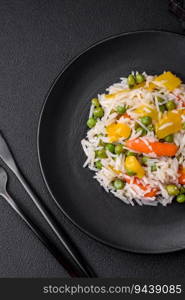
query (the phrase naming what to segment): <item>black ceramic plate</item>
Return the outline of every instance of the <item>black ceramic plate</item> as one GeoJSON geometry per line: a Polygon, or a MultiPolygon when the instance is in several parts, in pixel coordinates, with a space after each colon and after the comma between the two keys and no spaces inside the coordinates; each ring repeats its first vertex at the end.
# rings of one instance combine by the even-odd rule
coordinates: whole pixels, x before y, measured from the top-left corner
{"type": "Polygon", "coordinates": [[[54,199],[65,214],[81,229],[96,239],[114,247],[136,252],[151,253],[168,252],[185,248],[185,206],[174,203],[166,208],[159,205],[158,207],[138,206],[133,207],[125,204],[111,194],[106,193],[93,178],[94,173],[87,169],[82,168],[85,158],[80,142],[85,137],[87,129],[86,125],[90,104],[90,99],[105,90],[105,88],[118,81],[120,77],[126,77],[132,70],[145,71],[149,74],[158,74],[166,70],[170,70],[185,80],[185,38],[178,34],[150,31],[152,32],[139,32],[120,35],[106,40],[93,46],[76,58],[57,78],[49,92],[42,111],[38,131],[38,142],[39,158],[43,175],[48,188],[54,199]]]}

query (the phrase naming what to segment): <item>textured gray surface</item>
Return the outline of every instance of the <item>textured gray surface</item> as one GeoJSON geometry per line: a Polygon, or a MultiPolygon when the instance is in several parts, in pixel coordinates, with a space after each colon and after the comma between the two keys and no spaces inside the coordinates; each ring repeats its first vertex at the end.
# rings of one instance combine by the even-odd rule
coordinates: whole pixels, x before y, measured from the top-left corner
{"type": "MultiPolygon", "coordinates": [[[[182,33],[181,25],[176,18],[167,11],[168,0],[59,0],[32,0],[0,1],[0,127],[10,144],[17,161],[25,175],[37,192],[51,209],[72,237],[82,252],[99,276],[108,277],[149,277],[153,278],[176,277],[183,277],[184,271],[185,251],[163,255],[140,255],[112,249],[97,242],[88,237],[73,226],[57,209],[47,191],[42,179],[38,162],[36,143],[37,126],[39,115],[46,93],[55,77],[70,59],[93,43],[111,35],[129,31],[148,29],[160,29],[182,33]]],[[[67,277],[66,273],[62,268],[1,198],[0,203],[0,277],[67,277]]],[[[10,172],[9,189],[12,195],[39,223],[49,233],[32,203],[10,172]]]]}

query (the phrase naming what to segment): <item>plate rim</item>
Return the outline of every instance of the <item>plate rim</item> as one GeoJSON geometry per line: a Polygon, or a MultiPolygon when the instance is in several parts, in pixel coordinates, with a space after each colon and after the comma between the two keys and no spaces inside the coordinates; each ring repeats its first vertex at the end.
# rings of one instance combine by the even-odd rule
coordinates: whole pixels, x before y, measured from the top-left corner
{"type": "Polygon", "coordinates": [[[156,250],[151,250],[153,249],[147,250],[134,250],[128,247],[115,245],[115,244],[104,240],[98,237],[84,228],[75,221],[65,210],[59,203],[53,193],[50,187],[45,175],[41,157],[40,148],[40,143],[41,127],[42,119],[47,102],[50,95],[55,85],[69,67],[84,54],[93,48],[113,39],[129,35],[148,33],[147,34],[153,33],[157,33],[161,34],[179,36],[185,38],[185,34],[171,31],[161,30],[155,30],[139,30],[126,32],[122,32],[117,34],[111,35],[105,38],[95,42],[91,44],[86,48],[82,50],[70,59],[64,66],[60,72],[59,72],[51,83],[47,92],[44,98],[39,115],[37,130],[37,152],[40,170],[43,179],[50,196],[59,209],[68,220],[77,228],[88,236],[96,241],[100,242],[102,244],[118,250],[141,254],[162,254],[175,252],[180,251],[185,249],[185,241],[184,246],[168,248],[164,248],[156,250]]]}

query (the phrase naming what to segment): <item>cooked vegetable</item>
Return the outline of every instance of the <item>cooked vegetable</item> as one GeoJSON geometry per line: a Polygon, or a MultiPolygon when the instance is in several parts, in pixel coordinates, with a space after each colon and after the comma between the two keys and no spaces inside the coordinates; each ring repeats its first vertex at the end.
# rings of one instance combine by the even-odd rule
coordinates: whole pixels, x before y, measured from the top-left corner
{"type": "Polygon", "coordinates": [[[144,156],[141,158],[141,163],[145,165],[147,165],[148,157],[144,156]]]}
{"type": "Polygon", "coordinates": [[[166,100],[165,99],[159,96],[156,97],[158,102],[161,103],[162,103],[166,100]]]}
{"type": "Polygon", "coordinates": [[[98,150],[97,153],[97,157],[102,158],[107,158],[107,155],[105,149],[100,149],[102,150],[98,150]]]}
{"type": "Polygon", "coordinates": [[[100,160],[99,160],[95,162],[95,167],[98,169],[102,169],[102,164],[100,160]]]}
{"type": "Polygon", "coordinates": [[[139,139],[134,139],[126,141],[126,147],[130,148],[132,150],[142,153],[154,153],[158,156],[174,156],[176,153],[178,149],[178,148],[175,144],[171,143],[152,142],[147,141],[147,138],[145,143],[142,139],[138,138],[139,139]]]}
{"type": "Polygon", "coordinates": [[[158,113],[155,107],[154,107],[150,105],[144,105],[144,104],[138,107],[138,108],[134,110],[135,113],[142,117],[147,116],[152,117],[150,118],[156,121],[158,120],[158,113]]]}
{"type": "Polygon", "coordinates": [[[129,176],[135,176],[136,174],[137,173],[129,170],[126,170],[126,174],[129,176]]]}
{"type": "Polygon", "coordinates": [[[155,163],[154,165],[151,166],[151,172],[157,171],[157,167],[155,163]]]}
{"type": "Polygon", "coordinates": [[[169,100],[166,104],[166,107],[168,111],[174,110],[176,107],[176,106],[175,102],[171,100],[170,102],[169,100]]]}
{"type": "Polygon", "coordinates": [[[181,122],[181,118],[180,114],[176,111],[170,111],[164,113],[162,118],[156,123],[156,134],[159,139],[162,139],[167,136],[175,133],[181,130],[182,126],[181,122]]]}
{"type": "Polygon", "coordinates": [[[117,190],[123,189],[125,185],[123,181],[120,179],[116,179],[113,183],[114,188],[117,190]]]}
{"type": "Polygon", "coordinates": [[[166,110],[166,107],[163,103],[163,105],[159,105],[159,109],[163,114],[166,110]]]}
{"type": "Polygon", "coordinates": [[[93,118],[89,118],[87,122],[87,126],[90,128],[93,128],[96,124],[96,120],[93,118]]]}
{"type": "Polygon", "coordinates": [[[170,196],[175,196],[179,194],[179,189],[176,185],[172,184],[168,185],[167,184],[166,189],[167,191],[170,196]]]}
{"type": "Polygon", "coordinates": [[[110,142],[114,142],[118,140],[120,139],[118,138],[128,138],[130,135],[131,131],[130,127],[126,124],[120,123],[114,123],[106,127],[107,134],[109,138],[110,142]]]}
{"type": "Polygon", "coordinates": [[[100,104],[98,98],[93,98],[91,101],[92,104],[96,107],[100,106],[100,104]]]}
{"type": "MultiPolygon", "coordinates": [[[[144,194],[144,197],[155,197],[158,191],[157,188],[151,188],[150,185],[144,185],[139,179],[135,178],[134,179],[133,184],[136,184],[141,190],[145,191],[150,190],[150,191],[144,194]]],[[[126,177],[125,176],[125,181],[128,183],[130,183],[130,178],[126,177]]]]}
{"type": "Polygon", "coordinates": [[[136,81],[134,75],[130,74],[128,77],[127,82],[129,87],[133,87],[136,83],[136,81]]]}
{"type": "Polygon", "coordinates": [[[185,194],[181,194],[176,197],[176,201],[179,203],[184,203],[185,201],[185,194]]]}
{"type": "Polygon", "coordinates": [[[105,147],[106,149],[106,150],[110,151],[112,153],[116,152],[115,151],[115,145],[110,143],[108,143],[108,145],[107,143],[105,147]]]}
{"type": "Polygon", "coordinates": [[[185,185],[185,168],[181,166],[180,166],[178,174],[179,175],[178,180],[179,183],[183,185],[185,185]]]}
{"type": "Polygon", "coordinates": [[[123,151],[123,145],[121,144],[117,144],[115,147],[115,154],[119,154],[118,155],[122,153],[123,151]]]}
{"type": "Polygon", "coordinates": [[[127,151],[126,154],[126,156],[136,156],[136,153],[129,151],[127,151]]]}
{"type": "Polygon", "coordinates": [[[145,81],[145,79],[144,75],[143,75],[139,73],[137,73],[135,77],[137,83],[139,84],[145,81]]]}
{"type": "Polygon", "coordinates": [[[180,193],[183,194],[184,193],[185,195],[185,187],[183,186],[181,186],[180,189],[180,193]]]}
{"type": "Polygon", "coordinates": [[[181,80],[173,74],[172,73],[168,71],[169,72],[164,72],[164,73],[160,75],[155,78],[154,83],[155,85],[155,81],[157,85],[159,82],[161,86],[165,87],[168,91],[172,91],[176,88],[181,84],[181,80]]]}
{"type": "Polygon", "coordinates": [[[145,172],[143,168],[140,163],[135,156],[127,156],[125,160],[125,168],[127,172],[128,175],[128,172],[132,172],[136,174],[135,175],[139,178],[142,178],[145,174],[145,172]]]}
{"type": "Polygon", "coordinates": [[[154,127],[153,124],[151,124],[147,126],[148,130],[150,131],[154,131],[154,127]]]}
{"type": "Polygon", "coordinates": [[[149,116],[145,116],[141,118],[141,121],[143,125],[147,126],[151,124],[152,122],[152,118],[149,116]]]}
{"type": "Polygon", "coordinates": [[[165,137],[164,140],[165,142],[172,143],[173,141],[173,135],[169,135],[165,137]]]}
{"type": "Polygon", "coordinates": [[[143,136],[147,134],[147,131],[142,127],[138,127],[136,130],[137,134],[139,131],[141,137],[142,136],[143,136]]]}
{"type": "Polygon", "coordinates": [[[127,109],[126,110],[126,106],[118,106],[117,105],[116,110],[119,114],[124,114],[125,113],[127,109]]]}
{"type": "Polygon", "coordinates": [[[104,113],[104,111],[102,107],[96,107],[94,110],[93,114],[95,118],[99,118],[103,117],[104,113]]]}

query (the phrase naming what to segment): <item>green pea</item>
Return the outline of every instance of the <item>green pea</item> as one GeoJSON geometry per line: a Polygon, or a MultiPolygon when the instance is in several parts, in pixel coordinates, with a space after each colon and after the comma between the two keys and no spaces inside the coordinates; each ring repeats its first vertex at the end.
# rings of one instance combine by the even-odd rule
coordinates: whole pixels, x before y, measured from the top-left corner
{"type": "Polygon", "coordinates": [[[117,144],[115,147],[115,153],[119,155],[120,154],[123,152],[123,145],[121,144],[117,144]]]}
{"type": "Polygon", "coordinates": [[[164,102],[166,100],[161,97],[157,96],[157,101],[160,103],[164,102]]]}
{"type": "Polygon", "coordinates": [[[136,173],[132,171],[128,170],[126,170],[126,174],[129,176],[133,176],[137,174],[136,173]]]}
{"type": "Polygon", "coordinates": [[[144,128],[140,127],[139,126],[136,130],[137,133],[140,132],[140,135],[143,136],[147,134],[147,132],[144,128]]]}
{"type": "Polygon", "coordinates": [[[137,73],[135,77],[136,79],[136,81],[138,84],[141,83],[145,81],[145,79],[144,75],[143,75],[139,73],[137,73]]]}
{"type": "Polygon", "coordinates": [[[167,185],[166,188],[167,191],[170,196],[175,196],[179,194],[179,190],[177,186],[172,184],[171,185],[167,185]]]}
{"type": "Polygon", "coordinates": [[[163,105],[159,105],[159,109],[163,114],[166,110],[166,107],[163,103],[163,105]]]}
{"type": "Polygon", "coordinates": [[[127,151],[126,154],[127,158],[129,156],[136,156],[136,153],[129,151],[127,151]]]}
{"type": "Polygon", "coordinates": [[[151,172],[157,171],[157,167],[155,163],[154,165],[151,166],[151,172]]]}
{"type": "Polygon", "coordinates": [[[169,135],[165,137],[164,140],[165,142],[172,143],[173,141],[173,135],[169,135]]]}
{"type": "Polygon", "coordinates": [[[143,125],[147,126],[151,124],[152,122],[152,118],[149,116],[144,116],[140,118],[141,121],[143,125]]]}
{"type": "Polygon", "coordinates": [[[116,107],[116,111],[120,114],[124,114],[126,111],[126,106],[125,105],[123,106],[118,106],[116,107]]]}
{"type": "Polygon", "coordinates": [[[102,158],[107,158],[107,155],[105,149],[100,149],[102,150],[98,150],[97,153],[97,157],[102,158]]]}
{"type": "Polygon", "coordinates": [[[95,118],[99,118],[103,117],[104,113],[104,111],[102,107],[97,107],[96,109],[95,107],[93,114],[95,118]]]}
{"type": "Polygon", "coordinates": [[[141,163],[145,165],[147,165],[148,159],[148,157],[144,156],[141,158],[141,163]]]}
{"type": "Polygon", "coordinates": [[[96,124],[96,120],[93,118],[89,118],[87,122],[87,126],[90,128],[93,128],[96,124]]]}
{"type": "Polygon", "coordinates": [[[100,139],[98,146],[100,146],[104,147],[105,145],[105,143],[101,140],[100,139]]]}
{"type": "Polygon", "coordinates": [[[95,162],[95,167],[98,169],[102,169],[102,164],[100,160],[99,160],[95,162]]]}
{"type": "Polygon", "coordinates": [[[147,127],[149,131],[154,131],[154,127],[153,124],[149,124],[147,127]]]}
{"type": "Polygon", "coordinates": [[[170,111],[176,108],[176,105],[174,101],[171,100],[167,102],[166,105],[167,110],[170,111]]]}
{"type": "Polygon", "coordinates": [[[184,203],[185,201],[185,194],[181,194],[176,197],[176,201],[179,203],[184,203]]]}
{"type": "Polygon", "coordinates": [[[100,106],[100,103],[98,99],[97,98],[93,98],[91,101],[92,104],[96,107],[100,106]]]}
{"type": "Polygon", "coordinates": [[[122,180],[118,179],[116,179],[115,181],[114,179],[113,185],[116,190],[119,190],[124,188],[125,184],[122,180]]]}
{"type": "Polygon", "coordinates": [[[185,186],[181,186],[180,189],[180,193],[185,193],[185,186]]]}
{"type": "Polygon", "coordinates": [[[115,151],[115,145],[110,143],[108,143],[108,145],[107,143],[105,147],[106,149],[106,150],[110,151],[112,153],[116,152],[115,151]]]}
{"type": "Polygon", "coordinates": [[[184,131],[185,129],[185,123],[183,123],[182,128],[184,131]]]}
{"type": "Polygon", "coordinates": [[[133,74],[130,74],[127,79],[127,82],[129,87],[133,87],[136,83],[136,82],[135,78],[133,74]]]}

